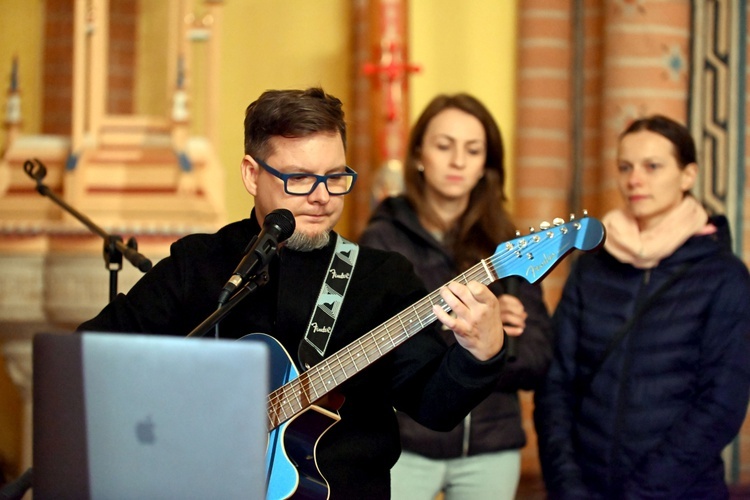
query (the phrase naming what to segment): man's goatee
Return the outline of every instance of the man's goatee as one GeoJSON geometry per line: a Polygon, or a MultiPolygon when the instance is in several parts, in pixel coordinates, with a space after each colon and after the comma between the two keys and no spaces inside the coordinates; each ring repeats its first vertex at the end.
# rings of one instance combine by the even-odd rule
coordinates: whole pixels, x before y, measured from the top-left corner
{"type": "Polygon", "coordinates": [[[330,230],[326,230],[325,232],[312,235],[306,235],[296,230],[291,237],[286,242],[286,247],[292,250],[301,251],[310,251],[322,248],[326,246],[330,239],[330,230]]]}

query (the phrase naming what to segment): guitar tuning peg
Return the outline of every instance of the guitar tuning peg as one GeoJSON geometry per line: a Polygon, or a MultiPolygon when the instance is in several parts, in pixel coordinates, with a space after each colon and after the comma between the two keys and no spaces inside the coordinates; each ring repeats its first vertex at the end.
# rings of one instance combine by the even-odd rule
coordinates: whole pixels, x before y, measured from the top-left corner
{"type": "Polygon", "coordinates": [[[576,219],[575,214],[571,213],[569,216],[569,221],[572,221],[576,219]]]}
{"type": "Polygon", "coordinates": [[[515,232],[515,236],[520,238],[521,234],[520,230],[516,229],[515,232]]]}
{"type": "Polygon", "coordinates": [[[565,223],[564,219],[558,217],[553,219],[553,223],[555,226],[559,226],[564,224],[565,223]]]}
{"type": "Polygon", "coordinates": [[[547,221],[542,221],[539,226],[540,228],[540,230],[544,231],[548,230],[551,226],[551,224],[547,221]]]}
{"type": "Polygon", "coordinates": [[[529,234],[531,234],[535,233],[535,228],[532,226],[530,226],[529,229],[529,234]]]}
{"type": "Polygon", "coordinates": [[[584,217],[588,217],[588,213],[587,209],[583,209],[582,212],[584,217]]]}

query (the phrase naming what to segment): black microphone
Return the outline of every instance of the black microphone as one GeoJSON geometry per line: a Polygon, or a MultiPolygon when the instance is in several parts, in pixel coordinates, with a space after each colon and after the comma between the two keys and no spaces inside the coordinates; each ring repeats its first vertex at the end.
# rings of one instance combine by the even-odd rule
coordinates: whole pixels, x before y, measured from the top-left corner
{"type": "Polygon", "coordinates": [[[246,249],[244,256],[231,277],[224,286],[219,296],[219,304],[223,305],[244,281],[256,274],[259,269],[263,269],[276,253],[279,244],[289,238],[294,232],[296,223],[292,213],[286,209],[276,209],[268,214],[265,218],[261,232],[251,240],[246,249]]]}
{"type": "MultiPolygon", "coordinates": [[[[520,277],[515,276],[509,276],[502,281],[505,287],[505,293],[517,297],[519,296],[520,277]]],[[[517,337],[508,335],[506,338],[506,354],[508,363],[517,360],[517,337]]]]}

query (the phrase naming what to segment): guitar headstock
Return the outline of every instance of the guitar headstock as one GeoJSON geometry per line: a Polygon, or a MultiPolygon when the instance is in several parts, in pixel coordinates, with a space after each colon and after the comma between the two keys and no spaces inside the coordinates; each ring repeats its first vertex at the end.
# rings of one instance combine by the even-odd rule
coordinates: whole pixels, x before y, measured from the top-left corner
{"type": "Polygon", "coordinates": [[[584,251],[591,251],[601,247],[605,238],[605,231],[601,222],[595,218],[588,217],[585,211],[583,217],[577,220],[572,214],[568,222],[560,218],[553,219],[552,223],[542,222],[538,231],[533,230],[527,235],[499,244],[490,260],[499,278],[516,275],[532,283],[541,279],[553,269],[565,255],[576,249],[584,251]]]}

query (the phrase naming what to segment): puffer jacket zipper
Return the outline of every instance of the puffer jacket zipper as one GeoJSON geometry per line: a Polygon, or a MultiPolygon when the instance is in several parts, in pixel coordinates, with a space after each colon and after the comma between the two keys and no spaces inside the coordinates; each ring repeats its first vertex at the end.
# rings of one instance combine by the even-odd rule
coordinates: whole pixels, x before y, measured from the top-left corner
{"type": "MultiPolygon", "coordinates": [[[[628,382],[633,359],[632,336],[628,336],[625,340],[621,377],[622,383],[620,386],[617,398],[615,425],[613,431],[613,444],[610,457],[607,478],[608,489],[619,483],[622,478],[616,476],[622,465],[615,462],[620,458],[620,452],[623,422],[625,411],[626,397],[629,386],[628,382]]],[[[639,311],[641,302],[648,299],[648,286],[650,281],[651,269],[646,269],[643,275],[641,287],[635,304],[634,311],[639,311]]],[[[620,492],[614,491],[610,492],[616,495],[620,492]]],[[[635,327],[635,322],[631,327],[631,329],[635,327]]]]}

